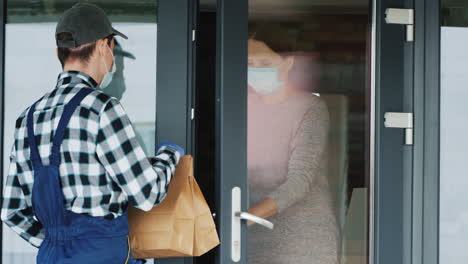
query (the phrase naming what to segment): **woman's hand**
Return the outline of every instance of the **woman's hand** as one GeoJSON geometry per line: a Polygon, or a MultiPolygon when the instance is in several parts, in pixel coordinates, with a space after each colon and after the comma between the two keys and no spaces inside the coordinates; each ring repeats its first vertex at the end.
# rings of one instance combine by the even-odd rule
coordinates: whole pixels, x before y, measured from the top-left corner
{"type": "MultiPolygon", "coordinates": [[[[262,218],[266,219],[275,215],[278,213],[278,207],[276,203],[273,199],[269,198],[265,198],[265,199],[256,204],[250,208],[248,210],[249,213],[262,218]]],[[[256,223],[251,221],[247,221],[247,226],[251,226],[256,223]]]]}

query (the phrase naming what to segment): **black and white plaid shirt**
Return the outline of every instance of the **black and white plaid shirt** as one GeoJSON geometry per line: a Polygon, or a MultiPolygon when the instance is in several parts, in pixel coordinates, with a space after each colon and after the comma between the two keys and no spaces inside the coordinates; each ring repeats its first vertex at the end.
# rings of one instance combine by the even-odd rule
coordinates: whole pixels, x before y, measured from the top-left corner
{"type": "MultiPolygon", "coordinates": [[[[119,101],[97,89],[85,97],[73,114],[65,134],[61,149],[60,180],[65,201],[65,208],[74,212],[92,216],[113,219],[123,214],[129,205],[148,211],[165,198],[166,190],[181,155],[175,148],[166,146],[160,149],[150,163],[137,140],[131,123],[119,101]]],[[[27,134],[27,108],[16,121],[15,140],[11,155],[9,171],[3,197],[1,216],[2,220],[22,237],[34,246],[39,247],[45,237],[42,226],[35,217],[32,209],[31,194],[34,181],[27,134]]],[[[48,164],[53,133],[57,126],[66,103],[83,87],[97,87],[97,83],[90,77],[80,72],[64,72],[59,75],[57,87],[40,100],[34,113],[35,135],[43,164],[48,164]]]]}

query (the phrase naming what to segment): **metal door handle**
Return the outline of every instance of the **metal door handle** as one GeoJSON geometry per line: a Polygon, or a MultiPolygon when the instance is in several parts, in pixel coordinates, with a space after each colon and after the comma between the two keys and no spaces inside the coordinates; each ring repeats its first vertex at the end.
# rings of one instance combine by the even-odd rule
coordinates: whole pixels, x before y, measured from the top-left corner
{"type": "Polygon", "coordinates": [[[263,226],[269,229],[273,230],[274,228],[274,224],[271,222],[267,220],[254,215],[246,212],[237,212],[236,211],[235,216],[240,218],[241,219],[251,221],[263,226]]]}
{"type": "Polygon", "coordinates": [[[234,187],[232,190],[231,199],[232,197],[231,216],[231,260],[236,263],[241,260],[242,243],[241,236],[241,220],[248,220],[254,222],[270,229],[274,229],[274,224],[267,220],[248,213],[246,212],[242,212],[241,203],[241,189],[238,187],[234,187]]]}

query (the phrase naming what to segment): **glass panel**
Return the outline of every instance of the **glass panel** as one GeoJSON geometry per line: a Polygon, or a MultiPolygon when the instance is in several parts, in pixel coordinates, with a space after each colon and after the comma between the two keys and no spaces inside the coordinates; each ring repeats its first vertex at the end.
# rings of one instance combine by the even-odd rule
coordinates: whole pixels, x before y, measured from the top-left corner
{"type": "Polygon", "coordinates": [[[466,204],[468,193],[465,188],[468,184],[468,180],[466,176],[468,151],[468,139],[466,135],[468,131],[468,125],[465,120],[468,113],[466,102],[468,91],[465,84],[468,80],[467,70],[468,64],[468,1],[442,0],[442,9],[443,19],[441,27],[441,81],[440,152],[440,234],[440,252],[439,263],[444,264],[460,263],[463,259],[468,259],[468,252],[466,248],[468,241],[468,208],[466,204]]]}
{"type": "Polygon", "coordinates": [[[368,263],[368,195],[369,181],[368,154],[369,108],[368,55],[369,1],[301,1],[279,0],[271,1],[249,0],[248,80],[248,166],[250,213],[267,218],[276,225],[273,231],[258,225],[251,225],[249,229],[248,262],[254,264],[283,264],[287,263],[306,264],[368,263]]]}
{"type": "MultiPolygon", "coordinates": [[[[56,56],[54,35],[56,22],[63,11],[72,6],[77,1],[73,0],[36,0],[32,1],[8,0],[7,21],[5,39],[6,44],[5,71],[5,119],[4,128],[5,134],[4,165],[9,163],[9,156],[14,137],[13,133],[15,121],[22,111],[45,93],[53,89],[57,77],[61,69],[60,64],[56,56]]],[[[157,9],[157,0],[134,0],[130,1],[118,0],[88,1],[96,3],[106,10],[115,26],[130,38],[126,40],[118,39],[121,47],[116,47],[115,53],[117,70],[112,83],[105,91],[111,95],[121,99],[122,104],[133,123],[142,144],[148,155],[154,155],[155,138],[156,100],[156,51],[157,29],[156,19],[157,9]]],[[[36,250],[4,225],[3,232],[3,263],[13,263],[18,264],[35,263],[36,250]]],[[[8,166],[5,166],[5,176],[8,166]]]]}

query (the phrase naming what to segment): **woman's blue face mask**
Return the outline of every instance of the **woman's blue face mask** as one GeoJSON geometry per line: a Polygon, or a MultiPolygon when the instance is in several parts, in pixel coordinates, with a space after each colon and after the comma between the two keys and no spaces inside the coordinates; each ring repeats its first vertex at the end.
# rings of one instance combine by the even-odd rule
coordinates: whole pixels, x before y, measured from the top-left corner
{"type": "Polygon", "coordinates": [[[278,69],[276,68],[260,68],[248,67],[248,84],[253,88],[255,92],[261,95],[268,95],[278,91],[283,87],[284,81],[279,80],[278,69]]]}

